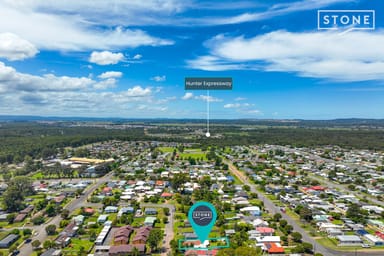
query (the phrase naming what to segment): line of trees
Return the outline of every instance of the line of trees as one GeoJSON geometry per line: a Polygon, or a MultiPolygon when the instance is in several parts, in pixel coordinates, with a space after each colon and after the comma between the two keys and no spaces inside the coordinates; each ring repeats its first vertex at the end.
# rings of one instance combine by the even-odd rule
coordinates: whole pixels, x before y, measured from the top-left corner
{"type": "MultiPolygon", "coordinates": [[[[199,143],[202,147],[217,146],[221,147],[231,145],[266,144],[277,144],[299,146],[337,145],[349,148],[384,149],[384,132],[381,130],[371,129],[360,130],[351,128],[342,130],[338,129],[333,130],[325,128],[297,127],[284,128],[276,126],[264,128],[260,128],[244,131],[241,126],[227,125],[229,124],[216,125],[214,128],[216,134],[222,134],[220,138],[211,137],[208,141],[206,138],[196,138],[190,139],[185,136],[179,136],[179,134],[191,134],[193,131],[181,128],[174,130],[168,130],[163,127],[155,127],[149,131],[153,136],[146,136],[144,132],[144,128],[128,128],[123,130],[115,129],[109,129],[98,127],[72,127],[61,124],[50,125],[34,123],[3,123],[0,128],[0,163],[18,163],[24,161],[25,156],[29,156],[34,159],[51,157],[60,152],[61,149],[67,146],[76,147],[91,143],[115,139],[124,140],[149,140],[168,141],[184,143],[190,142],[199,143]],[[163,133],[169,133],[170,137],[155,136],[160,131],[163,133]],[[178,136],[172,137],[173,134],[178,136]]],[[[192,128],[199,129],[199,126],[192,128]]]]}

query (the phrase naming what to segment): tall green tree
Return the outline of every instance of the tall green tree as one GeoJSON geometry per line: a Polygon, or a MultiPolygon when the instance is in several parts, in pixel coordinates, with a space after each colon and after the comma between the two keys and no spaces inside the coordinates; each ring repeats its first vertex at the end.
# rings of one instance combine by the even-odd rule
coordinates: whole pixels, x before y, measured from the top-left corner
{"type": "Polygon", "coordinates": [[[171,181],[172,188],[177,191],[181,186],[183,184],[189,181],[189,177],[184,173],[179,173],[174,175],[171,181]]]}
{"type": "Polygon", "coordinates": [[[24,200],[23,193],[15,187],[11,186],[9,186],[3,195],[3,201],[5,206],[8,211],[14,212],[22,210],[24,206],[23,201],[24,200]]]}
{"type": "Polygon", "coordinates": [[[47,234],[50,235],[54,235],[56,232],[56,226],[52,224],[50,225],[48,225],[45,229],[47,234]]]}
{"type": "Polygon", "coordinates": [[[163,232],[161,230],[157,229],[152,229],[149,234],[147,241],[147,242],[151,249],[153,251],[157,250],[159,243],[162,241],[163,237],[163,232]]]}

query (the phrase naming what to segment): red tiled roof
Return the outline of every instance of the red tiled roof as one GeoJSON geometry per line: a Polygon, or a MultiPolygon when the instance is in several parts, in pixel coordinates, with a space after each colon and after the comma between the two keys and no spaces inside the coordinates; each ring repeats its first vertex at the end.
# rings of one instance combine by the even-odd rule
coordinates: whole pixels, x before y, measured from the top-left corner
{"type": "Polygon", "coordinates": [[[111,246],[109,250],[109,254],[112,255],[118,255],[126,253],[128,253],[132,252],[133,248],[136,247],[139,251],[140,252],[144,252],[145,250],[145,245],[143,244],[138,244],[134,245],[125,245],[111,246]]]}
{"type": "Polygon", "coordinates": [[[323,191],[326,189],[325,187],[321,186],[312,186],[310,189],[314,190],[323,191]]]}
{"type": "Polygon", "coordinates": [[[198,240],[187,240],[183,242],[183,246],[187,246],[191,245],[196,246],[201,244],[202,243],[198,240]]]}
{"type": "Polygon", "coordinates": [[[376,230],[375,235],[381,238],[382,239],[384,239],[384,234],[381,232],[377,231],[376,230]]]}
{"type": "Polygon", "coordinates": [[[156,185],[160,186],[164,185],[164,181],[158,180],[157,182],[156,180],[156,185]]]}
{"type": "Polygon", "coordinates": [[[84,211],[86,213],[92,214],[96,211],[92,208],[85,208],[84,211]]]}
{"type": "Polygon", "coordinates": [[[64,195],[60,195],[60,196],[54,198],[54,200],[56,203],[60,203],[63,202],[64,198],[65,200],[65,196],[64,195]]]}
{"type": "Polygon", "coordinates": [[[27,214],[22,213],[20,214],[19,214],[15,217],[14,222],[20,222],[24,220],[26,218],[27,214]]]}
{"type": "Polygon", "coordinates": [[[280,244],[272,243],[267,243],[265,244],[268,250],[268,253],[284,253],[284,249],[280,244]]]}
{"type": "Polygon", "coordinates": [[[161,197],[172,197],[172,195],[174,194],[165,192],[161,194],[161,197]]]}
{"type": "Polygon", "coordinates": [[[105,187],[103,190],[103,192],[111,192],[112,190],[112,188],[110,187],[105,187]]]}
{"type": "Polygon", "coordinates": [[[120,237],[115,237],[114,239],[114,243],[117,243],[122,241],[123,243],[127,243],[128,241],[128,237],[122,236],[118,236],[120,237]]]}
{"type": "Polygon", "coordinates": [[[273,233],[276,231],[272,228],[266,227],[258,227],[255,229],[261,233],[273,233]]]}
{"type": "Polygon", "coordinates": [[[116,231],[114,235],[115,237],[115,238],[120,236],[124,236],[129,237],[129,235],[133,232],[133,228],[128,225],[129,226],[125,226],[120,228],[116,231]]]}
{"type": "Polygon", "coordinates": [[[215,256],[217,254],[218,250],[189,250],[185,252],[185,256],[193,255],[206,256],[215,256]]]}
{"type": "Polygon", "coordinates": [[[137,230],[136,234],[132,241],[146,241],[152,228],[147,226],[143,227],[141,227],[141,228],[137,230]]]}

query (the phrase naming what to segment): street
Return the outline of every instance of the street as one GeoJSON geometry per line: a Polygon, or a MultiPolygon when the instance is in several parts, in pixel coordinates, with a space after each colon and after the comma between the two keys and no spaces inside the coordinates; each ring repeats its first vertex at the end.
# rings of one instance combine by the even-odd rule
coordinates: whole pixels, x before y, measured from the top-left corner
{"type": "MultiPolygon", "coordinates": [[[[63,209],[68,209],[71,213],[85,204],[88,197],[90,195],[100,186],[111,178],[114,172],[111,172],[100,178],[93,184],[85,190],[83,194],[78,198],[76,198],[66,205],[63,209]]],[[[31,240],[38,240],[42,243],[47,239],[47,235],[45,229],[49,225],[53,224],[59,226],[60,222],[62,219],[60,215],[57,215],[47,222],[41,225],[28,227],[34,230],[34,235],[31,240]]],[[[24,244],[19,248],[21,256],[29,256],[33,254],[33,249],[31,243],[27,243],[29,244],[24,244]]]]}
{"type": "Polygon", "coordinates": [[[355,256],[360,254],[358,253],[363,253],[364,255],[377,256],[382,256],[384,252],[377,252],[369,251],[365,250],[364,252],[346,252],[338,251],[331,249],[327,248],[320,244],[309,235],[307,233],[304,229],[300,227],[296,221],[286,214],[280,211],[279,207],[276,206],[271,200],[266,197],[262,193],[257,190],[255,185],[250,183],[250,182],[244,173],[238,170],[233,164],[233,163],[227,160],[223,160],[224,163],[228,164],[230,171],[239,179],[246,185],[250,186],[252,192],[257,193],[259,199],[263,201],[265,209],[267,209],[270,214],[280,213],[285,220],[293,227],[295,231],[300,233],[302,236],[302,240],[305,242],[311,243],[314,247],[315,252],[319,252],[325,256],[355,256]]]}
{"type": "MultiPolygon", "coordinates": [[[[384,207],[384,202],[379,200],[376,198],[368,194],[364,194],[358,191],[351,191],[348,187],[348,185],[337,184],[331,181],[327,180],[326,179],[326,178],[323,179],[313,174],[309,173],[309,177],[318,181],[321,183],[325,183],[328,187],[338,189],[342,191],[349,191],[349,193],[359,197],[361,198],[365,197],[373,203],[378,205],[384,207]]],[[[298,152],[300,155],[305,156],[311,157],[317,160],[318,161],[322,161],[326,163],[336,164],[340,164],[340,162],[335,161],[335,160],[323,158],[317,155],[306,152],[296,149],[291,149],[287,147],[280,146],[279,148],[283,150],[291,153],[298,152]]],[[[345,165],[352,169],[356,169],[355,168],[359,169],[361,167],[358,165],[350,163],[345,164],[345,165]]]]}

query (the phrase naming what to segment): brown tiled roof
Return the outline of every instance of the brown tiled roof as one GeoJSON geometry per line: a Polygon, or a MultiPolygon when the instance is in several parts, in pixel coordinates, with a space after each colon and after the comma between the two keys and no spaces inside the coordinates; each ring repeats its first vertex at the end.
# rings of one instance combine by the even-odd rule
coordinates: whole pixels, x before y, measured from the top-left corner
{"type": "Polygon", "coordinates": [[[125,245],[111,246],[109,250],[109,255],[117,255],[127,253],[133,252],[132,251],[135,246],[139,251],[140,253],[145,252],[145,244],[138,244],[136,245],[125,245]]]}

